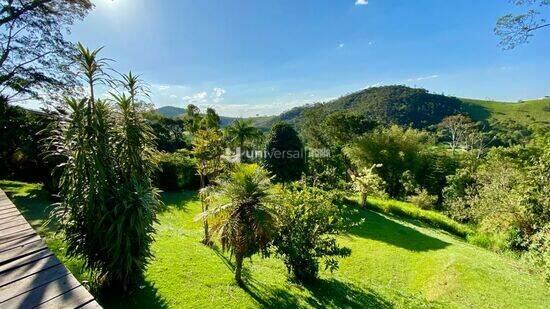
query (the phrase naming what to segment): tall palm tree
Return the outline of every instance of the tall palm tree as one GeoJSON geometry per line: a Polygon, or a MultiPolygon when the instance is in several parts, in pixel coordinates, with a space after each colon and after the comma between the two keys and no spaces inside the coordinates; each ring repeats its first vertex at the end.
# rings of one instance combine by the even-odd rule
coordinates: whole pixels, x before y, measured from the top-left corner
{"type": "Polygon", "coordinates": [[[229,142],[233,145],[238,147],[242,151],[244,148],[247,141],[251,141],[256,139],[261,136],[261,132],[257,128],[253,126],[252,121],[243,119],[239,119],[234,122],[226,129],[226,133],[229,138],[229,142]]]}
{"type": "Polygon", "coordinates": [[[238,164],[226,177],[219,180],[218,185],[209,190],[209,201],[219,204],[208,212],[202,214],[211,218],[213,232],[219,235],[223,250],[228,251],[235,256],[235,280],[240,284],[242,283],[241,272],[244,258],[249,257],[257,253],[265,253],[276,231],[276,217],[270,205],[270,193],[271,183],[267,171],[255,164],[238,164]]]}

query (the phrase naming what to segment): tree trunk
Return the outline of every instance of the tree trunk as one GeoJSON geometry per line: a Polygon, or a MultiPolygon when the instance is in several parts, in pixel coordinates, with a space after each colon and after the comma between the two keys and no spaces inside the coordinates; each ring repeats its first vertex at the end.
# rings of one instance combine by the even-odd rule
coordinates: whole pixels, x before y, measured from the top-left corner
{"type": "MultiPolygon", "coordinates": [[[[210,245],[209,231],[208,220],[205,218],[203,221],[204,234],[202,242],[207,245],[210,245]]],[[[204,212],[208,210],[208,206],[204,201],[204,199],[201,195],[201,206],[202,212],[204,212]]],[[[205,186],[205,182],[204,175],[200,175],[200,186],[202,190],[205,186]]]]}
{"type": "Polygon", "coordinates": [[[363,192],[361,194],[361,207],[365,208],[366,206],[367,198],[367,194],[363,192]]]}
{"type": "Polygon", "coordinates": [[[236,282],[240,285],[243,283],[242,280],[241,275],[242,271],[243,257],[240,253],[238,253],[235,255],[236,261],[235,274],[235,278],[236,282]]]}

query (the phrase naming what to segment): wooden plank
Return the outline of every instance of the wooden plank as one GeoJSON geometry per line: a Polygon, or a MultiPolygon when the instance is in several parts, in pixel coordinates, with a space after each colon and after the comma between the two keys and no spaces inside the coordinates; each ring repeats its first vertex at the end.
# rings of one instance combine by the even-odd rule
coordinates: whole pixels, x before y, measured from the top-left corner
{"type": "MultiPolygon", "coordinates": [[[[67,292],[80,286],[80,283],[71,275],[69,274],[61,278],[38,287],[28,292],[10,299],[4,302],[0,302],[0,307],[5,308],[33,308],[67,292]]],[[[57,308],[70,308],[70,306],[61,306],[57,308]]]]}
{"type": "Polygon", "coordinates": [[[0,237],[9,235],[25,230],[29,228],[33,228],[26,222],[22,223],[21,223],[15,226],[9,227],[4,229],[0,228],[0,237]]]}
{"type": "Polygon", "coordinates": [[[0,220],[0,230],[2,230],[25,223],[27,223],[27,222],[23,216],[19,216],[12,219],[10,219],[0,220]]]}
{"type": "Polygon", "coordinates": [[[57,265],[59,265],[62,263],[53,255],[51,255],[38,260],[32,263],[27,264],[3,273],[0,277],[0,287],[8,285],[15,281],[23,279],[36,273],[40,272],[57,265]]]}
{"type": "Polygon", "coordinates": [[[40,251],[47,249],[45,244],[40,238],[40,240],[22,245],[0,252],[0,265],[17,259],[22,257],[27,256],[40,251]]]}
{"type": "Polygon", "coordinates": [[[16,214],[9,216],[11,217],[4,218],[0,218],[0,226],[4,226],[4,224],[7,224],[12,222],[19,221],[23,220],[23,221],[27,222],[23,216],[21,214],[17,213],[16,214]]]}
{"type": "Polygon", "coordinates": [[[57,264],[57,265],[31,275],[19,280],[13,282],[0,288],[0,303],[25,293],[33,289],[66,276],[70,272],[61,264],[57,264]]]}
{"type": "Polygon", "coordinates": [[[54,255],[48,250],[43,250],[32,254],[4,264],[0,264],[0,275],[3,275],[3,273],[22,266],[35,262],[43,258],[48,257],[54,255]]]}
{"type": "Polygon", "coordinates": [[[0,214],[0,219],[4,219],[9,218],[16,216],[21,216],[21,215],[17,209],[13,209],[15,210],[10,211],[0,214]]]}
{"type": "Polygon", "coordinates": [[[14,206],[10,207],[7,207],[0,209],[0,214],[3,214],[11,212],[14,210],[19,210],[14,206]]]}
{"type": "Polygon", "coordinates": [[[37,241],[41,239],[36,233],[29,233],[27,234],[8,242],[1,244],[0,245],[0,253],[4,251],[9,250],[16,247],[31,243],[37,241]]]}
{"type": "Polygon", "coordinates": [[[81,309],[94,309],[103,308],[94,300],[78,308],[81,309]]]}
{"type": "Polygon", "coordinates": [[[32,233],[36,234],[36,233],[29,224],[29,226],[25,229],[19,230],[13,233],[7,234],[0,234],[0,245],[14,240],[29,234],[32,233]]]}
{"type": "Polygon", "coordinates": [[[9,201],[1,202],[0,203],[0,209],[8,208],[13,207],[15,207],[15,205],[13,205],[13,203],[8,200],[9,201]]]}
{"type": "Polygon", "coordinates": [[[77,287],[42,304],[37,307],[38,308],[74,308],[78,308],[83,305],[87,304],[94,300],[93,296],[82,285],[77,287]]]}
{"type": "Polygon", "coordinates": [[[39,306],[43,308],[101,308],[94,298],[78,281],[62,263],[56,258],[33,228],[0,188],[0,308],[34,308],[39,306]]]}

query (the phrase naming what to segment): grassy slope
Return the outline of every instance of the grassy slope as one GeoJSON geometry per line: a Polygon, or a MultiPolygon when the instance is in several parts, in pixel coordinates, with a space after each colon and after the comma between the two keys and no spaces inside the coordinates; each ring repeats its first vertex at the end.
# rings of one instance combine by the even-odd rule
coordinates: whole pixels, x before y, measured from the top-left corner
{"type": "MultiPolygon", "coordinates": [[[[302,287],[288,282],[283,264],[277,259],[254,259],[245,263],[248,290],[242,290],[233,283],[231,263],[226,255],[201,245],[201,225],[193,220],[201,207],[193,192],[163,194],[165,206],[159,215],[160,223],[153,249],[156,257],[146,273],[147,283],[127,300],[104,296],[100,301],[107,307],[127,307],[131,305],[143,307],[258,307],[294,307],[299,306],[330,307],[388,307],[394,305],[400,307],[446,306],[457,307],[542,307],[550,301],[550,292],[538,278],[528,274],[522,265],[511,259],[468,244],[457,238],[433,229],[365,210],[360,215],[366,219],[366,223],[340,238],[341,243],[353,249],[352,256],[342,260],[340,270],[334,274],[322,273],[323,280],[314,286],[302,287]]],[[[45,214],[44,209],[46,202],[38,187],[9,182],[0,182],[0,187],[16,194],[14,201],[35,226],[39,225],[45,214]]],[[[59,257],[63,255],[62,242],[55,240],[47,242],[56,246],[54,250],[59,257]]],[[[80,274],[77,260],[67,266],[81,279],[87,276],[80,274]]],[[[41,229],[48,239],[52,236],[47,230],[41,229]]]]}
{"type": "Polygon", "coordinates": [[[466,104],[466,109],[471,116],[476,120],[494,119],[499,120],[514,120],[523,124],[530,124],[534,122],[541,123],[550,124],[550,99],[543,99],[526,101],[519,103],[512,103],[489,101],[470,99],[459,99],[466,104]]]}

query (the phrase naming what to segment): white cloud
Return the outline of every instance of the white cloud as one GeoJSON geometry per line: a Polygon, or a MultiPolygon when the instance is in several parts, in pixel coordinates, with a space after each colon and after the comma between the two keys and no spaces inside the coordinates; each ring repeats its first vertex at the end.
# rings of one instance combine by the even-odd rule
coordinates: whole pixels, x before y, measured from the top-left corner
{"type": "Polygon", "coordinates": [[[343,43],[339,43],[337,47],[339,49],[343,48],[345,44],[343,43]]]}
{"type": "Polygon", "coordinates": [[[189,103],[206,103],[206,102],[208,98],[208,94],[205,92],[200,92],[190,96],[184,96],[183,98],[184,102],[189,103]]]}
{"type": "Polygon", "coordinates": [[[355,5],[366,5],[368,4],[368,0],[356,0],[355,3],[355,5]]]}
{"type": "Polygon", "coordinates": [[[212,90],[212,97],[213,97],[212,101],[216,103],[217,103],[223,100],[223,96],[226,92],[226,90],[222,88],[217,87],[212,90]]]}
{"type": "Polygon", "coordinates": [[[435,74],[434,75],[426,76],[422,76],[414,78],[410,78],[405,81],[409,82],[418,81],[426,80],[435,79],[439,77],[439,75],[435,74]]]}
{"type": "Polygon", "coordinates": [[[169,95],[169,97],[173,99],[174,99],[178,97],[177,95],[173,94],[169,95]]]}

